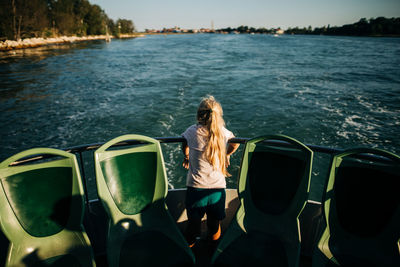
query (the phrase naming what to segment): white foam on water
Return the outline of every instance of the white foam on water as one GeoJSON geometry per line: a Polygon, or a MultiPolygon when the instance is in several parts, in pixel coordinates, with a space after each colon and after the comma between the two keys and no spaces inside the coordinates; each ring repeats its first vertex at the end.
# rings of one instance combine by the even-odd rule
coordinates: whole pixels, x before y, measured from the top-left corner
{"type": "Polygon", "coordinates": [[[345,120],[345,124],[348,124],[343,126],[345,126],[345,127],[349,126],[353,127],[357,129],[361,129],[363,126],[363,124],[359,122],[354,121],[357,119],[361,119],[362,118],[357,115],[351,115],[353,116],[346,117],[345,120]]]}
{"type": "Polygon", "coordinates": [[[176,166],[175,155],[179,155],[180,151],[178,150],[180,150],[179,146],[173,146],[169,145],[167,146],[163,146],[164,156],[165,156],[164,160],[167,176],[168,184],[169,188],[173,189],[175,188],[173,184],[173,182],[177,182],[176,171],[176,166]]]}
{"type": "Polygon", "coordinates": [[[78,120],[80,118],[84,118],[87,113],[86,111],[77,111],[76,113],[65,117],[68,119],[74,121],[78,120]]]}
{"type": "Polygon", "coordinates": [[[299,90],[298,93],[301,95],[308,93],[312,92],[311,91],[310,87],[304,87],[304,89],[303,90],[299,90]]]}
{"type": "Polygon", "coordinates": [[[322,110],[327,111],[330,113],[335,114],[341,117],[345,114],[343,114],[343,109],[342,109],[338,107],[330,107],[326,105],[322,104],[321,105],[322,106],[321,108],[322,110]]]}
{"type": "Polygon", "coordinates": [[[370,103],[363,99],[361,95],[357,95],[356,98],[358,100],[359,104],[360,104],[365,107],[370,111],[372,111],[373,107],[373,104],[370,103]]]}
{"type": "Polygon", "coordinates": [[[376,140],[380,137],[379,130],[382,127],[371,117],[367,116],[363,118],[357,115],[350,115],[352,116],[347,116],[344,120],[340,129],[336,131],[336,134],[348,140],[358,140],[362,142],[360,143],[367,144],[374,144],[375,140],[376,140]]]}
{"type": "Polygon", "coordinates": [[[349,136],[350,132],[344,131],[337,131],[336,133],[337,135],[345,138],[345,139],[349,139],[349,136]]]}
{"type": "Polygon", "coordinates": [[[391,110],[386,106],[379,106],[379,103],[375,104],[368,102],[363,96],[359,95],[357,95],[356,98],[358,101],[360,105],[367,108],[369,112],[375,113],[382,114],[386,115],[399,116],[399,110],[391,110]]]}
{"type": "Polygon", "coordinates": [[[366,143],[369,143],[368,138],[362,134],[358,131],[352,131],[340,130],[336,132],[337,135],[343,137],[348,140],[352,139],[352,140],[356,139],[361,140],[366,143]]]}
{"type": "Polygon", "coordinates": [[[163,114],[160,116],[164,118],[160,120],[160,122],[162,126],[165,130],[169,132],[172,126],[174,121],[174,117],[170,114],[163,114]]]}

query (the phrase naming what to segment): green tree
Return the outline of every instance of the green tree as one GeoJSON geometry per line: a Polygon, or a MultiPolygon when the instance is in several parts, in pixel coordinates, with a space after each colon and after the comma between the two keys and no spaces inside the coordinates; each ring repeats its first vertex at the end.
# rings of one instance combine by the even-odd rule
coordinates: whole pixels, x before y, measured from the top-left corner
{"type": "Polygon", "coordinates": [[[107,28],[106,29],[108,34],[116,36],[118,32],[117,29],[116,25],[112,19],[108,18],[107,17],[106,24],[107,28]]]}
{"type": "Polygon", "coordinates": [[[85,21],[84,19],[87,13],[89,12],[91,5],[87,0],[75,0],[74,3],[74,12],[75,16],[78,21],[77,22],[75,31],[78,35],[82,36],[87,34],[88,25],[85,21]]]}
{"type": "Polygon", "coordinates": [[[79,27],[80,19],[76,16],[74,12],[75,8],[75,0],[50,0],[51,13],[52,23],[59,33],[63,35],[69,35],[74,34],[79,27]]]}
{"type": "Polygon", "coordinates": [[[240,33],[244,33],[248,32],[248,28],[249,30],[248,26],[243,26],[243,25],[239,27],[238,26],[237,31],[239,31],[240,33]]]}
{"type": "Polygon", "coordinates": [[[123,19],[118,19],[116,24],[118,28],[118,33],[123,34],[130,34],[134,32],[135,31],[135,27],[132,21],[131,20],[123,19]]]}
{"type": "Polygon", "coordinates": [[[47,0],[0,0],[0,36],[6,37],[8,39],[12,39],[16,40],[21,38],[32,37],[36,37],[40,36],[44,29],[49,26],[48,15],[47,0]]]}
{"type": "Polygon", "coordinates": [[[8,0],[0,0],[0,37],[4,39],[15,39],[14,32],[13,21],[15,21],[15,14],[13,14],[12,1],[8,0]]]}
{"type": "Polygon", "coordinates": [[[23,5],[22,9],[20,12],[20,34],[21,38],[32,37],[37,37],[41,36],[44,30],[49,27],[48,13],[47,0],[26,0],[24,1],[20,1],[23,5]]]}
{"type": "Polygon", "coordinates": [[[90,35],[94,35],[105,34],[106,32],[106,25],[108,18],[102,9],[97,5],[91,5],[88,12],[85,17],[84,21],[87,25],[87,34],[90,35]]]}

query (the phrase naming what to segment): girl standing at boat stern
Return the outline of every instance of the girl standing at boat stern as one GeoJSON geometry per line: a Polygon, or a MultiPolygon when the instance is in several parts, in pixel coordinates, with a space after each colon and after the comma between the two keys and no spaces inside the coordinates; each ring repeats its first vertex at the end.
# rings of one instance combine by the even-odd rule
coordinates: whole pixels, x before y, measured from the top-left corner
{"type": "Polygon", "coordinates": [[[188,220],[188,225],[186,237],[190,247],[194,247],[196,238],[201,236],[201,220],[205,213],[207,216],[208,238],[215,241],[220,239],[221,232],[220,221],[225,218],[225,202],[226,196],[225,192],[226,184],[225,177],[230,176],[227,170],[230,160],[230,155],[234,153],[240,144],[228,144],[228,140],[234,137],[233,133],[225,128],[225,123],[223,119],[223,111],[221,105],[215,100],[213,96],[208,96],[201,101],[197,113],[197,124],[190,126],[182,135],[185,139],[182,145],[182,149],[184,156],[183,167],[188,169],[186,186],[187,184],[186,205],[188,220]]]}

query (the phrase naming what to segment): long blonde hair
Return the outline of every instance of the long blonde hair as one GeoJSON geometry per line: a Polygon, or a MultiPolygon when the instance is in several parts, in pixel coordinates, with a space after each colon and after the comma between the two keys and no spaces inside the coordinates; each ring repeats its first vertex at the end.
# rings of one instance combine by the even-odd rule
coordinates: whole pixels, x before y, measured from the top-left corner
{"type": "Polygon", "coordinates": [[[218,168],[225,176],[232,176],[227,172],[226,149],[226,145],[223,130],[225,123],[223,119],[223,111],[221,106],[219,102],[217,102],[213,96],[208,96],[202,100],[199,106],[197,113],[197,119],[200,124],[206,126],[208,133],[208,142],[205,151],[202,153],[205,153],[205,157],[214,168],[218,168]]]}

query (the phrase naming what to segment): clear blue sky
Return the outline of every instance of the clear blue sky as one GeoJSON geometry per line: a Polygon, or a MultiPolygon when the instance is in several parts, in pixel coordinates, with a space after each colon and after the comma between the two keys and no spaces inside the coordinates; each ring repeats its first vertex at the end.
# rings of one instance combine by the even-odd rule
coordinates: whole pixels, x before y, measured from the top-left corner
{"type": "Polygon", "coordinates": [[[204,28],[210,28],[213,20],[215,29],[229,27],[237,27],[241,25],[258,28],[263,27],[267,28],[278,27],[285,29],[296,26],[303,27],[320,27],[325,25],[340,26],[356,22],[361,18],[375,18],[381,16],[389,18],[394,17],[400,17],[400,0],[200,0],[88,0],[93,4],[98,4],[107,14],[111,18],[115,20],[121,18],[132,20],[139,31],[146,29],[159,29],[177,26],[183,28],[195,29],[204,28]]]}

